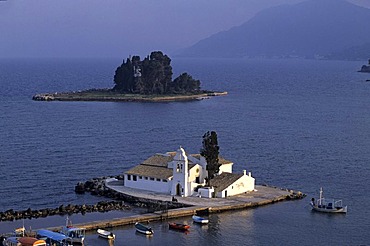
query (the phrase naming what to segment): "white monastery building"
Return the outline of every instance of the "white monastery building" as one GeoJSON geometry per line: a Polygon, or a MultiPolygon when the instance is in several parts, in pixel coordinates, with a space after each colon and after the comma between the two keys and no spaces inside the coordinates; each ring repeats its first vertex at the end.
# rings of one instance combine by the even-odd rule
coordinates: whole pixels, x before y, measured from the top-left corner
{"type": "Polygon", "coordinates": [[[124,186],[132,188],[164,193],[174,196],[181,196],[186,197],[190,196],[213,197],[227,197],[251,191],[255,189],[255,180],[249,171],[248,175],[245,170],[242,174],[236,174],[232,173],[232,167],[233,163],[224,159],[219,156],[220,172],[211,181],[211,187],[204,187],[206,183],[205,179],[207,175],[205,158],[198,154],[194,154],[188,155],[181,146],[176,152],[168,152],[165,154],[156,154],[146,160],[142,163],[132,168],[124,173],[124,186]]]}

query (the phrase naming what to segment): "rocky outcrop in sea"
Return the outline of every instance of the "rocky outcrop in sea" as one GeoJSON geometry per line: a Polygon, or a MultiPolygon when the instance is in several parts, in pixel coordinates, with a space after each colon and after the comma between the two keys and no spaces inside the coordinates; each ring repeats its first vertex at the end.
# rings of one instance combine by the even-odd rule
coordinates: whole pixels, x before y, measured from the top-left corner
{"type": "Polygon", "coordinates": [[[368,65],[363,65],[359,71],[357,72],[361,72],[370,73],[370,60],[369,58],[368,65]]]}

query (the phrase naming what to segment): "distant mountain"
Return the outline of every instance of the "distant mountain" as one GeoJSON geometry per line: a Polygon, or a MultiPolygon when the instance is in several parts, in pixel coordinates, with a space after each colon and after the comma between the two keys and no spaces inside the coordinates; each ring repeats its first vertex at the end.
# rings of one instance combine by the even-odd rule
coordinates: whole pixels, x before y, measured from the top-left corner
{"type": "MultiPolygon", "coordinates": [[[[370,9],[364,8],[347,2],[343,0],[311,0],[293,5],[283,5],[276,7],[270,8],[260,12],[254,17],[242,25],[223,32],[218,33],[206,39],[200,41],[194,45],[179,52],[176,56],[195,57],[303,57],[307,58],[322,57],[328,58],[329,56],[334,57],[357,47],[359,47],[355,50],[361,50],[365,47],[370,47],[365,43],[370,43],[370,9]]],[[[365,49],[358,59],[370,56],[370,50],[365,49]]]]}

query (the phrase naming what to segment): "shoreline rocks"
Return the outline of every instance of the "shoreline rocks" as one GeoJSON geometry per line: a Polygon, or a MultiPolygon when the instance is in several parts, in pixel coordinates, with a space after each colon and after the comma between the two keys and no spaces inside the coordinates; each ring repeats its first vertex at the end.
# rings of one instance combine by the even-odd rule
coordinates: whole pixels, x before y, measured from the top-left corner
{"type": "MultiPolygon", "coordinates": [[[[152,212],[156,211],[172,209],[179,208],[187,207],[189,206],[175,201],[154,201],[154,200],[136,197],[118,192],[108,188],[105,184],[105,180],[108,178],[113,178],[113,176],[109,177],[105,177],[93,178],[85,182],[78,182],[75,187],[75,192],[78,194],[83,194],[88,191],[92,195],[105,197],[116,200],[120,200],[128,203],[133,206],[143,208],[147,208],[148,212],[152,212]]],[[[114,178],[123,182],[123,176],[115,176],[114,178]]]]}
{"type": "Polygon", "coordinates": [[[220,96],[229,94],[225,92],[203,91],[198,94],[160,95],[151,95],[129,94],[121,94],[113,92],[107,89],[90,89],[92,90],[55,93],[47,93],[37,94],[32,97],[32,100],[37,101],[90,101],[113,102],[158,102],[181,101],[188,101],[199,100],[208,98],[212,96],[220,96]]]}
{"type": "Polygon", "coordinates": [[[42,218],[55,215],[64,215],[68,214],[68,215],[81,213],[82,214],[90,213],[95,212],[106,212],[116,210],[128,210],[132,208],[128,205],[127,205],[122,201],[102,201],[95,204],[91,205],[84,204],[80,205],[69,204],[65,206],[66,205],[61,205],[56,208],[48,208],[36,210],[29,208],[27,210],[19,211],[15,211],[12,209],[2,212],[0,212],[0,221],[11,221],[23,219],[42,218]]]}

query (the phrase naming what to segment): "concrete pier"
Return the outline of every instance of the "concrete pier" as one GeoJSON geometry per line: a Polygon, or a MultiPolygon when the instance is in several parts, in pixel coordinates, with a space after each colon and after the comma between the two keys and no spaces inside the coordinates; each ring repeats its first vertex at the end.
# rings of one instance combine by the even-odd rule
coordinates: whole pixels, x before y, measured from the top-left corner
{"type": "MultiPolygon", "coordinates": [[[[210,198],[188,197],[176,197],[179,203],[189,205],[186,207],[168,210],[157,211],[157,212],[131,216],[128,217],[112,219],[104,221],[97,221],[80,224],[75,224],[74,226],[87,228],[85,230],[95,230],[99,228],[115,227],[132,224],[136,222],[145,222],[166,220],[167,219],[191,216],[199,212],[216,213],[233,210],[246,209],[266,205],[285,200],[301,199],[306,196],[303,193],[290,190],[285,190],[273,187],[256,185],[256,190],[254,191],[239,195],[226,198],[210,198]]],[[[113,190],[124,194],[127,196],[140,198],[141,201],[163,203],[163,209],[165,206],[166,202],[170,202],[172,198],[170,195],[148,191],[129,188],[123,186],[121,181],[112,178],[106,180],[106,187],[113,190]]],[[[55,228],[47,228],[51,230],[59,230],[60,226],[55,228]]]]}

